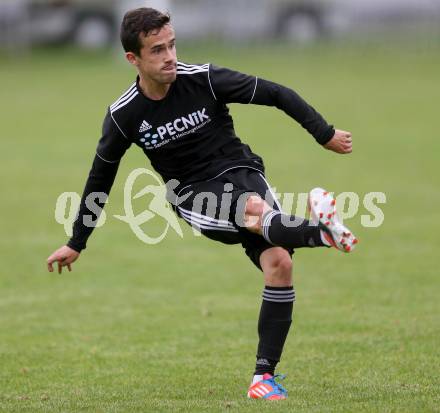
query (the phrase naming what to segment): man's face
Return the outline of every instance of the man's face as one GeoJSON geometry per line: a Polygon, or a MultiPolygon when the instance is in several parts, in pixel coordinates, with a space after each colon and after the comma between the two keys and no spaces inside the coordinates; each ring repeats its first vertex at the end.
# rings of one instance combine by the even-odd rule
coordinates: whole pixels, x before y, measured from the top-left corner
{"type": "Polygon", "coordinates": [[[170,84],[176,80],[177,61],[175,43],[175,35],[174,30],[170,24],[167,24],[158,31],[153,31],[147,36],[139,35],[142,46],[139,57],[130,52],[126,53],[127,59],[138,68],[139,71],[143,76],[162,84],[170,84]]]}

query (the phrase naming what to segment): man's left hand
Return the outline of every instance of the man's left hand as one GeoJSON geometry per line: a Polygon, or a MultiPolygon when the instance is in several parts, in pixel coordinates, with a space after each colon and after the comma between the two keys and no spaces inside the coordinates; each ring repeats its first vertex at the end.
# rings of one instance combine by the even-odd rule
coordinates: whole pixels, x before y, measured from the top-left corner
{"type": "Polygon", "coordinates": [[[327,149],[335,152],[341,154],[347,154],[352,152],[352,135],[350,132],[339,130],[335,130],[335,133],[331,140],[324,145],[323,146],[327,149]]]}

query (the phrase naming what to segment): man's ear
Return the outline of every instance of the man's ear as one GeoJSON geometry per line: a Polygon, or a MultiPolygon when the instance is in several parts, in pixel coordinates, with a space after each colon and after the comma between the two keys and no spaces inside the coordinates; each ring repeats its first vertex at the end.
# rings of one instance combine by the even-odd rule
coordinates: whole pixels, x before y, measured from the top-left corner
{"type": "Polygon", "coordinates": [[[136,55],[132,52],[126,52],[125,55],[126,58],[129,63],[135,66],[138,66],[138,63],[136,55]]]}

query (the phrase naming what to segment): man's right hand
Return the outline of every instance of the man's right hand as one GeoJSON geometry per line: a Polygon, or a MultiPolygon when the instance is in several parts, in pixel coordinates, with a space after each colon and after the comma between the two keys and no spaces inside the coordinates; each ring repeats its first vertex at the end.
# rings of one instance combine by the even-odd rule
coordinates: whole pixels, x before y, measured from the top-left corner
{"type": "Polygon", "coordinates": [[[63,246],[58,249],[52,254],[48,257],[47,261],[48,271],[53,272],[54,271],[53,267],[53,263],[57,262],[58,266],[58,273],[61,274],[63,266],[67,266],[68,270],[71,271],[71,264],[78,259],[80,253],[67,246],[63,246]]]}

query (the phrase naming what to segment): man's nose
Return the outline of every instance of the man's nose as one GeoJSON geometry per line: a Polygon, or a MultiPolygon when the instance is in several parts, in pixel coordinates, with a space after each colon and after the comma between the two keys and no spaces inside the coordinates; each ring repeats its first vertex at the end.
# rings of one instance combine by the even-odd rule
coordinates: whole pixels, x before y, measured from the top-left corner
{"type": "Polygon", "coordinates": [[[165,58],[167,62],[171,62],[177,59],[175,57],[174,49],[167,49],[167,53],[165,58]]]}

